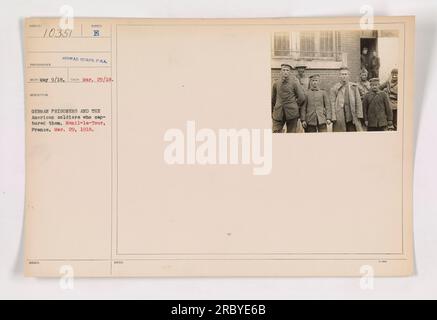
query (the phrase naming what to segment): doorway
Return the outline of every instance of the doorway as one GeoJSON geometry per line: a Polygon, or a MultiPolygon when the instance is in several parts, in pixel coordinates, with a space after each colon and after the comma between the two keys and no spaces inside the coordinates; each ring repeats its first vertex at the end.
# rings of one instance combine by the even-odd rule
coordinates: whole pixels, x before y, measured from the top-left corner
{"type": "Polygon", "coordinates": [[[370,67],[371,58],[373,51],[376,51],[377,55],[379,55],[377,48],[377,38],[375,37],[370,37],[372,38],[366,37],[368,38],[360,38],[360,44],[361,62],[360,69],[364,68],[369,72],[368,77],[370,78],[374,76],[371,72],[370,67]],[[367,54],[363,56],[363,49],[367,47],[367,54]]]}
{"type": "Polygon", "coordinates": [[[378,54],[377,45],[377,38],[361,38],[360,41],[360,50],[361,54],[363,52],[363,48],[367,48],[369,54],[373,51],[377,51],[378,54]]]}

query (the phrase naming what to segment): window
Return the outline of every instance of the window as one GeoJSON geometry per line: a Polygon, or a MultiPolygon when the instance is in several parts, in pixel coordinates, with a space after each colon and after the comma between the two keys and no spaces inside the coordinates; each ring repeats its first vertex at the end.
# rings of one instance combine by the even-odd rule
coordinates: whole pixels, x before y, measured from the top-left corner
{"type": "Polygon", "coordinates": [[[281,33],[275,33],[274,38],[274,55],[277,56],[286,56],[290,55],[290,34],[285,32],[281,33]]]}
{"type": "Polygon", "coordinates": [[[325,31],[321,32],[320,33],[320,55],[323,57],[333,57],[334,53],[334,38],[333,40],[334,35],[333,32],[325,31]]]}
{"type": "Polygon", "coordinates": [[[316,55],[316,41],[315,32],[301,32],[300,35],[300,56],[303,57],[315,57],[316,55]]]}
{"type": "Polygon", "coordinates": [[[308,31],[303,31],[301,32],[279,32],[274,34],[273,45],[273,53],[275,57],[286,57],[296,59],[300,59],[313,60],[317,59],[326,60],[333,60],[337,61],[341,60],[341,43],[340,32],[332,31],[322,31],[318,32],[308,31]]]}
{"type": "Polygon", "coordinates": [[[339,32],[335,32],[335,39],[334,37],[335,45],[335,51],[338,53],[340,53],[342,49],[341,46],[341,33],[339,32]]]}

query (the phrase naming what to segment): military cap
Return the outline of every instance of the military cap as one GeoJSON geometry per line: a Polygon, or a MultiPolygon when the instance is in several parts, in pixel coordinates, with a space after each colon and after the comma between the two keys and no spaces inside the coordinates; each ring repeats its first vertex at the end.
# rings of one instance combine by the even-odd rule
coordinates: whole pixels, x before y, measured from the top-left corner
{"type": "Polygon", "coordinates": [[[368,81],[371,82],[378,82],[381,80],[378,78],[372,78],[368,81]]]}
{"type": "Polygon", "coordinates": [[[320,78],[320,74],[313,74],[309,76],[309,79],[316,78],[320,78]]]}
{"type": "Polygon", "coordinates": [[[391,73],[394,74],[394,73],[397,74],[398,73],[398,69],[397,68],[393,68],[395,69],[392,69],[391,73]]]}
{"type": "Polygon", "coordinates": [[[291,71],[293,68],[290,64],[284,63],[282,63],[281,66],[281,68],[285,66],[286,67],[290,68],[291,71]]]}

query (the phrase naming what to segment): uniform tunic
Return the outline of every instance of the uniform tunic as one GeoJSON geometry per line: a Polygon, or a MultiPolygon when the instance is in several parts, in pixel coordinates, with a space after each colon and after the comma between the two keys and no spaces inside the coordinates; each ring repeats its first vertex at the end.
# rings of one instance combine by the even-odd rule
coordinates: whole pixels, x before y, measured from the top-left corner
{"type": "Polygon", "coordinates": [[[279,121],[283,121],[285,116],[285,120],[289,120],[298,118],[300,114],[299,110],[299,106],[305,101],[305,95],[300,85],[297,81],[289,78],[290,79],[276,81],[273,85],[272,92],[272,119],[279,121]]]}
{"type": "Polygon", "coordinates": [[[388,97],[386,93],[381,91],[373,92],[375,91],[369,91],[365,96],[363,100],[363,107],[364,117],[365,121],[368,121],[368,127],[380,128],[381,127],[387,127],[388,123],[393,121],[393,116],[388,97]]]}
{"type": "Polygon", "coordinates": [[[317,126],[315,125],[326,124],[327,119],[332,120],[332,111],[329,98],[327,93],[323,90],[318,89],[309,89],[306,94],[307,98],[301,109],[301,121],[306,121],[307,124],[311,126],[317,126]]]}

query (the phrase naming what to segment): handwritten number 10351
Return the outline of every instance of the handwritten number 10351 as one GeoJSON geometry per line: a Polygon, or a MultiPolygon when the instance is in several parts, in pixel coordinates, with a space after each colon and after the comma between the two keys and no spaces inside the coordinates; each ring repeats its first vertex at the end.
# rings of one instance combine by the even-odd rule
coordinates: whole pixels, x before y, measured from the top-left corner
{"type": "Polygon", "coordinates": [[[45,29],[44,36],[42,37],[47,38],[70,38],[72,33],[72,30],[70,29],[52,28],[50,29],[45,29]]]}

